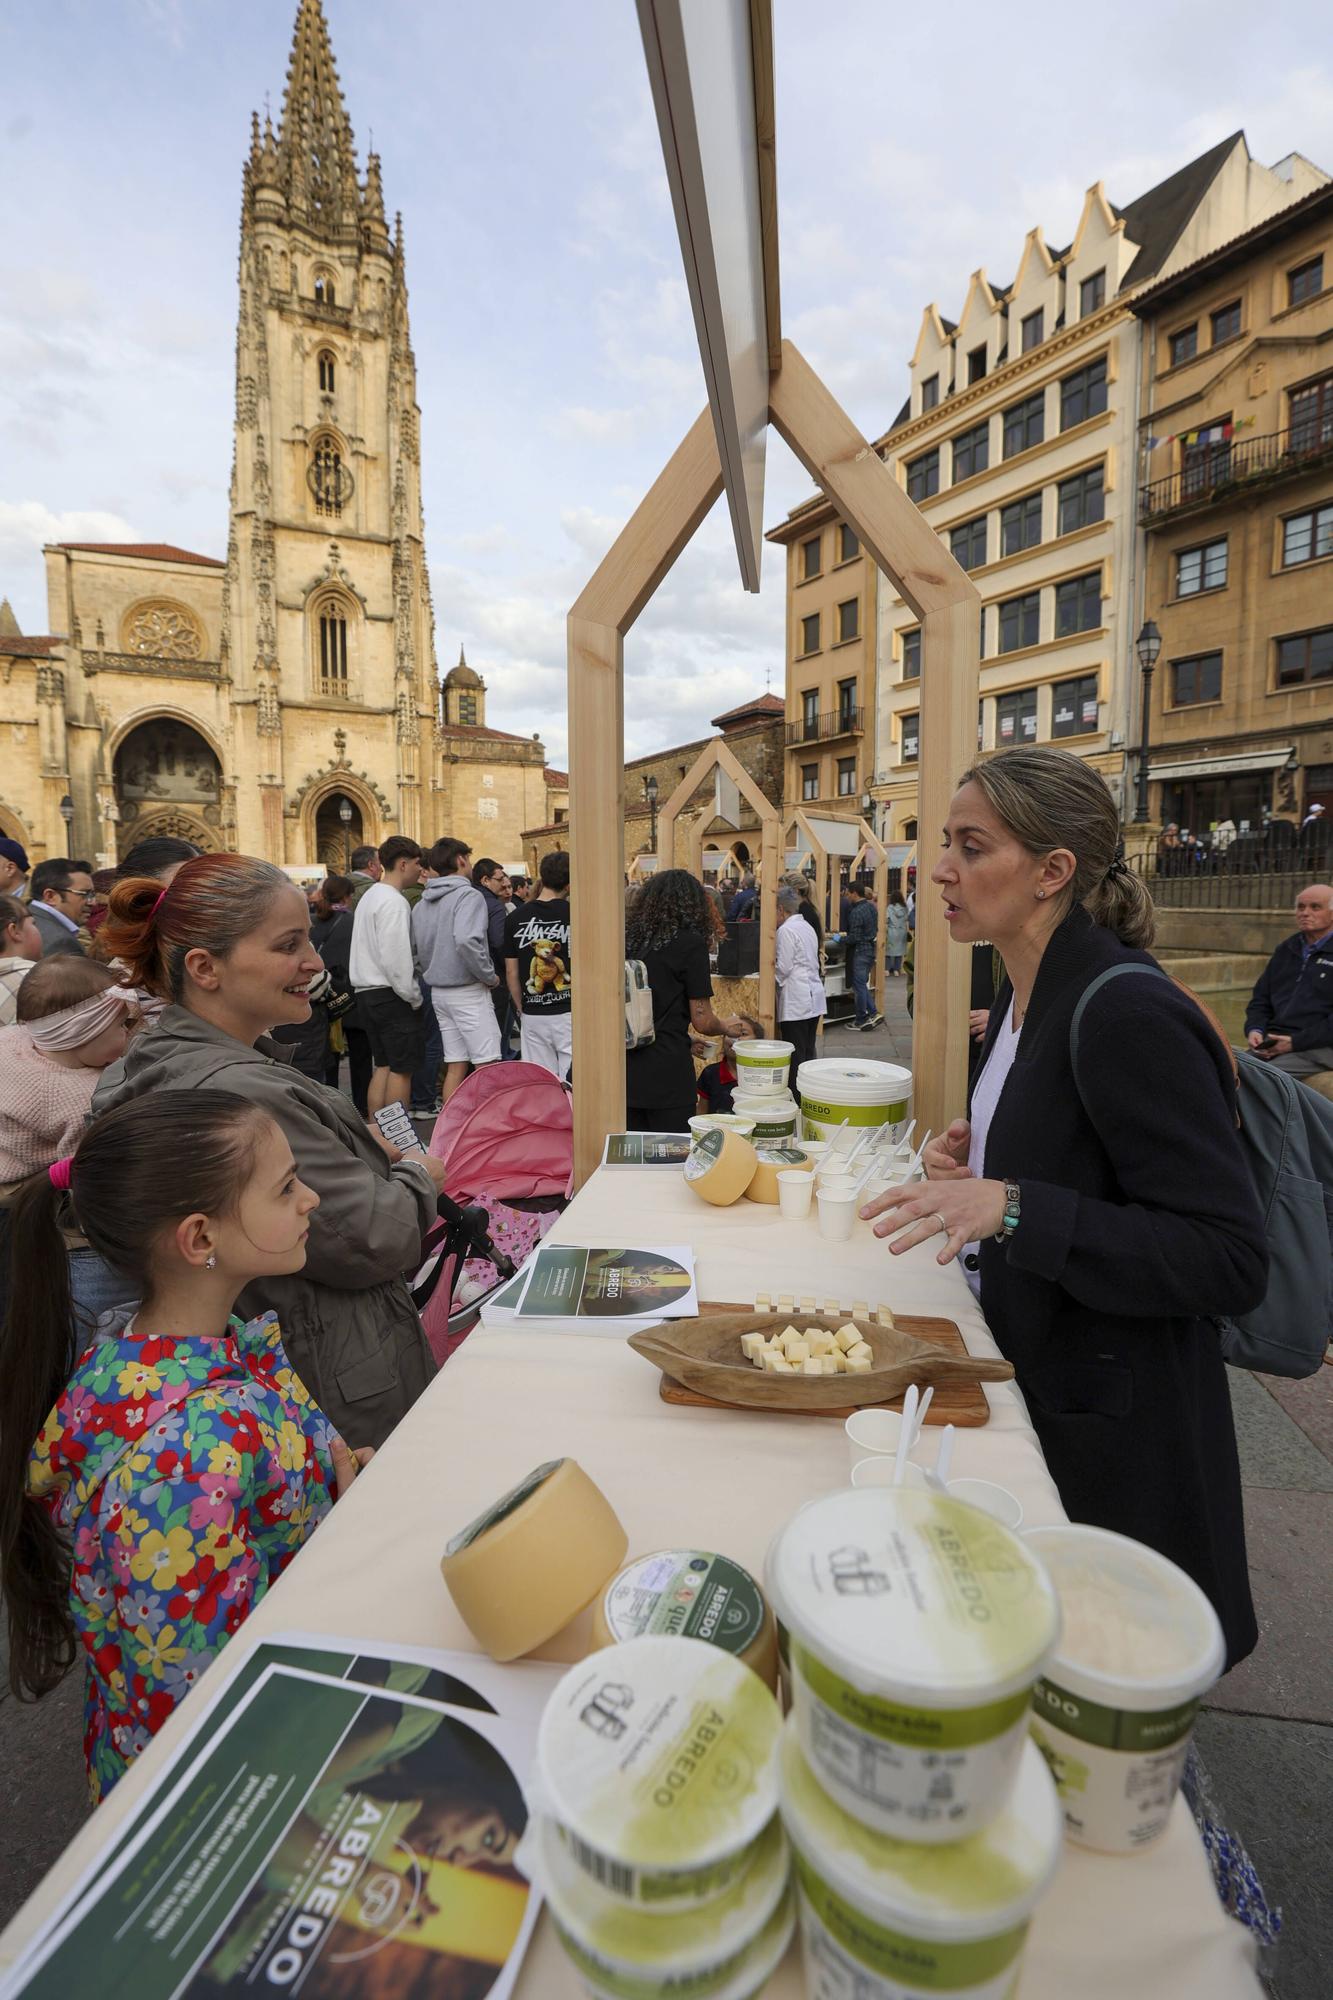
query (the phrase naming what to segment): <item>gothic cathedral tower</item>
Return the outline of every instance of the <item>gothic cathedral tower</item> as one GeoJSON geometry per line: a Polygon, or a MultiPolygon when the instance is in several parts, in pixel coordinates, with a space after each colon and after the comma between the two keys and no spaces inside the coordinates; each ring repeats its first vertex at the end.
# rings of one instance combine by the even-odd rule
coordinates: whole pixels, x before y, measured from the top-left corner
{"type": "Polygon", "coordinates": [[[347,849],[398,832],[420,837],[438,694],[420,489],[420,424],[399,217],[392,239],[386,223],[378,155],[370,151],[362,180],[320,0],[300,0],[279,130],[255,118],[244,176],[239,275],[234,455],[222,624],[222,673],[232,678],[235,808],[239,847],[279,861],[343,864],[347,849]]]}

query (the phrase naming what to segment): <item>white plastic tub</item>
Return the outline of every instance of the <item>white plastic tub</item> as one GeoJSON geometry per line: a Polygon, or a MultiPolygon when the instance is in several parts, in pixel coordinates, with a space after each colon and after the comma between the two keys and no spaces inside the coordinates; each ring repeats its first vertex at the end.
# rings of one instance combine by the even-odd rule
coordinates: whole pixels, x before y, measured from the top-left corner
{"type": "Polygon", "coordinates": [[[748,1871],[727,1893],[704,1907],[673,1916],[632,1908],[595,1884],[571,1861],[553,1825],[544,1821],[537,1836],[535,1862],[560,1941],[594,2000],[671,2000],[684,1993],[696,2000],[745,2000],[759,1992],[786,1950],[795,1921],[789,1851],[776,1813],[756,1846],[748,1871]]]}
{"type": "Polygon", "coordinates": [[[539,1727],[535,1766],[537,1807],[555,1821],[570,1857],[590,1878],[625,1903],[661,1913],[694,1909],[722,1895],[747,1871],[755,1844],[776,1809],[776,1751],[781,1719],[773,1693],[741,1660],[697,1638],[646,1634],[594,1653],[567,1673],[552,1692],[539,1727]]]}
{"type": "Polygon", "coordinates": [[[840,1130],[857,1135],[865,1128],[899,1123],[909,1117],[912,1094],[912,1071],[899,1065],[869,1060],[819,1058],[800,1064],[796,1078],[804,1137],[834,1141],[840,1130]]]}
{"type": "Polygon", "coordinates": [[[696,1136],[704,1132],[715,1129],[736,1131],[745,1137],[750,1137],[753,1130],[753,1121],[734,1113],[697,1113],[688,1119],[689,1130],[696,1136]]]}
{"type": "Polygon", "coordinates": [[[787,1089],[790,1060],[795,1052],[794,1045],[782,1040],[769,1040],[742,1038],[733,1043],[733,1061],[738,1077],[737,1088],[743,1091],[771,1095],[787,1089]]]}
{"type": "Polygon", "coordinates": [[[925,1844],[956,1841],[979,1831],[1002,1809],[1027,1739],[1032,1688],[1055,1645],[1059,1628],[1058,1602],[1042,1563],[1019,1538],[970,1506],[930,1491],[862,1489],[837,1491],[807,1504],[775,1538],[765,1567],[768,1598],[789,1639],[792,1706],[802,1747],[821,1784],[845,1811],[878,1833],[925,1844]]]}
{"type": "Polygon", "coordinates": [[[799,1122],[797,1103],[788,1090],[761,1094],[738,1087],[733,1094],[734,1115],[752,1126],[752,1137],[755,1144],[794,1140],[799,1122]]]}
{"type": "Polygon", "coordinates": [[[1068,1837],[1077,1844],[1122,1855],[1149,1849],[1164,1835],[1181,1778],[1199,1702],[1219,1677],[1226,1653],[1217,1614],[1200,1588],[1167,1558],[1129,1538],[1098,1528],[1066,1524],[1032,1529],[1024,1539],[1044,1560],[1062,1602],[1062,1639],[1034,1692],[1032,1734],[1049,1762],[1059,1791],[1068,1837]]]}
{"type": "Polygon", "coordinates": [[[781,1761],[781,1812],[795,1856],[807,1993],[819,2000],[935,2000],[1008,2000],[1015,1993],[1030,1916],[1052,1879],[1061,1853],[1060,1813],[1050,1777],[1031,1741],[1025,1744],[1015,1784],[998,1816],[980,1834],[945,1846],[921,1846],[874,1833],[844,1813],[819,1785],[802,1753],[793,1717],[784,1732],[781,1761]]]}

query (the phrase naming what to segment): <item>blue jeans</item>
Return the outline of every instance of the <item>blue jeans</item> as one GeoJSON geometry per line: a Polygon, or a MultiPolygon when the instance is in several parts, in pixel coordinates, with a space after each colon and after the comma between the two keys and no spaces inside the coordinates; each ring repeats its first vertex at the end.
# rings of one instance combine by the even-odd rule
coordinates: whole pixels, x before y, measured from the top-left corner
{"type": "Polygon", "coordinates": [[[855,1005],[855,1018],[858,1025],[870,1019],[875,1011],[869,988],[869,979],[875,956],[874,942],[856,944],[852,948],[850,958],[850,972],[855,1005]]]}
{"type": "Polygon", "coordinates": [[[72,1300],[84,1339],[89,1337],[98,1317],[118,1306],[125,1305],[136,1306],[138,1302],[134,1284],[111,1269],[89,1248],[69,1250],[69,1274],[72,1300]]]}
{"type": "Polygon", "coordinates": [[[443,1063],[443,1048],[439,1024],[431,998],[431,990],[423,979],[421,986],[423,1001],[422,1013],[425,1045],[422,1059],[413,1075],[410,1093],[413,1107],[433,1109],[440,1096],[440,1070],[443,1063]]]}

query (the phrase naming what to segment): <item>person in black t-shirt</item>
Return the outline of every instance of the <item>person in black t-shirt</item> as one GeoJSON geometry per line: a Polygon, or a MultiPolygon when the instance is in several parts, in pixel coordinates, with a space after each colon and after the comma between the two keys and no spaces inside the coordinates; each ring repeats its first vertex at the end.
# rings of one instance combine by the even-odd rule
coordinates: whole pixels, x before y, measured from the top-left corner
{"type": "Polygon", "coordinates": [[[627,1129],[687,1132],[697,1095],[689,1038],[690,1027],[703,1035],[734,1036],[744,1031],[740,1017],[718,1017],[713,1008],[708,942],[723,931],[715,906],[698,881],[685,870],[669,869],[649,878],[636,895],[626,922],[626,955],[645,964],[653,1001],[655,1041],[626,1053],[627,1129]]]}
{"type": "Polygon", "coordinates": [[[569,856],[564,851],[545,855],[540,862],[540,888],[533,900],[516,906],[504,924],[504,959],[509,996],[520,1017],[521,1059],[541,1065],[563,1082],[568,1078],[572,1057],[572,979],[570,943],[569,856]]]}

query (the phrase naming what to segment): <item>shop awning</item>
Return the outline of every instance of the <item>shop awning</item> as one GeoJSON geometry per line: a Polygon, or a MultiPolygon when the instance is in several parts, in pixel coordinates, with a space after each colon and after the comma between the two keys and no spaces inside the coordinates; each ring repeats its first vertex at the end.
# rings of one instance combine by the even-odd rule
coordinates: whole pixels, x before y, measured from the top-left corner
{"type": "Polygon", "coordinates": [[[1293,754],[1293,746],[1225,755],[1162,764],[1151,763],[1148,776],[1156,781],[1200,777],[1215,777],[1276,769],[1288,763],[1293,754]]]}

